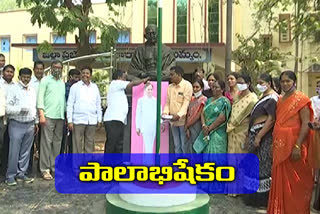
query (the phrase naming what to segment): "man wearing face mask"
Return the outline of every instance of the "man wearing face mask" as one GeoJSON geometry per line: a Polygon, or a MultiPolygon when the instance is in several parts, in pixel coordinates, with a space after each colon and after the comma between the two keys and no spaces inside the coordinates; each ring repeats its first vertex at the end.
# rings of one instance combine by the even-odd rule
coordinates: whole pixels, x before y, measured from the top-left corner
{"type": "Polygon", "coordinates": [[[317,95],[312,97],[311,99],[312,105],[312,107],[314,111],[314,119],[319,120],[320,118],[320,79],[318,82],[317,80],[316,87],[316,91],[317,95]]]}
{"type": "Polygon", "coordinates": [[[36,91],[31,87],[28,86],[31,79],[32,71],[28,68],[22,68],[19,72],[19,83],[12,87],[10,91],[8,91],[6,105],[6,111],[10,121],[9,125],[10,143],[9,151],[8,168],[6,178],[6,182],[9,186],[16,185],[16,181],[20,180],[29,183],[33,182],[33,179],[26,176],[26,171],[28,167],[30,156],[30,152],[32,145],[34,135],[38,130],[38,122],[36,106],[36,91]]]}
{"type": "Polygon", "coordinates": [[[50,172],[54,175],[55,165],[55,158],[60,154],[61,144],[63,132],[63,125],[65,117],[65,108],[66,104],[65,97],[65,84],[61,79],[63,66],[61,61],[53,61],[51,65],[51,74],[43,79],[40,84],[39,89],[38,95],[37,106],[39,112],[40,122],[42,130],[41,136],[40,157],[40,170],[45,181],[46,180],[52,180],[53,178],[50,172]]]}

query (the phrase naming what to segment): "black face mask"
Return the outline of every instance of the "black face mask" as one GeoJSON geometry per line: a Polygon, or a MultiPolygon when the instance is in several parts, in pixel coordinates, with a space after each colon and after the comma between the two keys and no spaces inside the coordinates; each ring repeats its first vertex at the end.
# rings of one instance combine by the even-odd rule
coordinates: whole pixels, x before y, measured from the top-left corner
{"type": "Polygon", "coordinates": [[[52,69],[51,73],[53,74],[51,75],[57,79],[61,79],[62,75],[62,70],[58,69],[52,69]]]}

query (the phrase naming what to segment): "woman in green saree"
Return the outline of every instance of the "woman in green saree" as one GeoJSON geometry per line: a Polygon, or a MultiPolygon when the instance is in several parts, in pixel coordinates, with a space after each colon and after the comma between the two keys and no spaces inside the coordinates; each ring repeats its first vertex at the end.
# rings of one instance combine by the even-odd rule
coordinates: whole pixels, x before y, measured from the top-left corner
{"type": "Polygon", "coordinates": [[[226,131],[227,123],[231,110],[231,105],[228,99],[225,97],[223,95],[225,89],[225,85],[224,81],[220,80],[212,86],[213,97],[208,99],[202,113],[201,118],[202,126],[202,130],[199,135],[194,144],[194,148],[197,153],[227,153],[227,135],[226,131]]]}
{"type": "MultiPolygon", "coordinates": [[[[229,100],[225,97],[223,95],[225,88],[225,84],[222,80],[218,80],[212,87],[213,97],[208,99],[201,115],[202,129],[199,135],[194,144],[194,150],[198,153],[203,153],[203,162],[210,162],[214,161],[221,165],[226,165],[227,161],[226,156],[218,154],[227,153],[227,132],[226,134],[227,123],[231,110],[231,105],[229,100]]],[[[203,182],[198,186],[205,191],[210,191],[207,193],[224,193],[225,189],[225,184],[222,182],[203,182]]]]}

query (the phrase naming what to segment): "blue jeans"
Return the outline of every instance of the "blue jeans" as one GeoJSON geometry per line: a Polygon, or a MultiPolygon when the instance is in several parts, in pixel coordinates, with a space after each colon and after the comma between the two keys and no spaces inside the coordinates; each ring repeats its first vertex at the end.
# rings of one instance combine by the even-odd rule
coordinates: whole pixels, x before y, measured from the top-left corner
{"type": "Polygon", "coordinates": [[[186,140],[184,126],[175,126],[171,125],[171,129],[173,137],[174,144],[175,148],[175,153],[188,153],[185,143],[186,140]]]}

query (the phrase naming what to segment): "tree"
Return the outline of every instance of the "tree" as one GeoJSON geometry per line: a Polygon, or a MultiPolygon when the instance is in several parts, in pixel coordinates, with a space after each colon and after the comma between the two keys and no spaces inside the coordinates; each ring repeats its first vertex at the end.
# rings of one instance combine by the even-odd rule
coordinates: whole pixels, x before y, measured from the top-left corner
{"type": "MultiPolygon", "coordinates": [[[[105,0],[108,6],[109,12],[107,20],[100,17],[93,17],[92,3],[91,0],[74,1],[72,0],[16,0],[19,6],[23,5],[26,6],[31,14],[31,21],[33,25],[37,23],[40,27],[44,24],[51,28],[60,35],[65,35],[68,33],[72,33],[76,30],[78,31],[75,36],[75,40],[78,52],[78,56],[82,56],[104,51],[108,51],[118,37],[118,29],[121,29],[123,26],[112,18],[112,15],[119,15],[116,10],[116,6],[124,6],[129,0],[105,0]],[[89,42],[90,33],[99,28],[101,32],[101,44],[99,47],[95,47],[91,44],[89,42]]],[[[80,67],[85,64],[91,64],[93,60],[82,60],[76,66],[80,67]]]]}
{"type": "Polygon", "coordinates": [[[315,38],[313,42],[319,42],[320,24],[320,0],[249,0],[254,6],[256,11],[254,15],[255,23],[255,28],[260,29],[263,27],[261,23],[268,23],[270,30],[278,30],[284,27],[283,22],[276,17],[275,19],[274,15],[279,11],[287,11],[291,13],[292,17],[290,21],[292,25],[293,40],[295,41],[295,62],[294,71],[297,72],[299,63],[302,59],[299,58],[299,49],[300,43],[311,37],[315,38]]]}
{"type": "Polygon", "coordinates": [[[281,53],[279,49],[274,47],[271,47],[270,43],[267,42],[261,38],[254,38],[255,33],[252,37],[246,38],[237,34],[237,37],[240,43],[239,47],[233,52],[233,61],[240,66],[242,71],[247,73],[251,76],[254,86],[258,77],[261,73],[266,72],[270,73],[274,76],[279,74],[282,65],[282,61],[284,61],[286,57],[286,53],[281,53]]]}
{"type": "Polygon", "coordinates": [[[3,0],[1,1],[0,2],[0,12],[4,12],[12,10],[19,9],[19,8],[16,3],[16,0],[3,0]]]}

